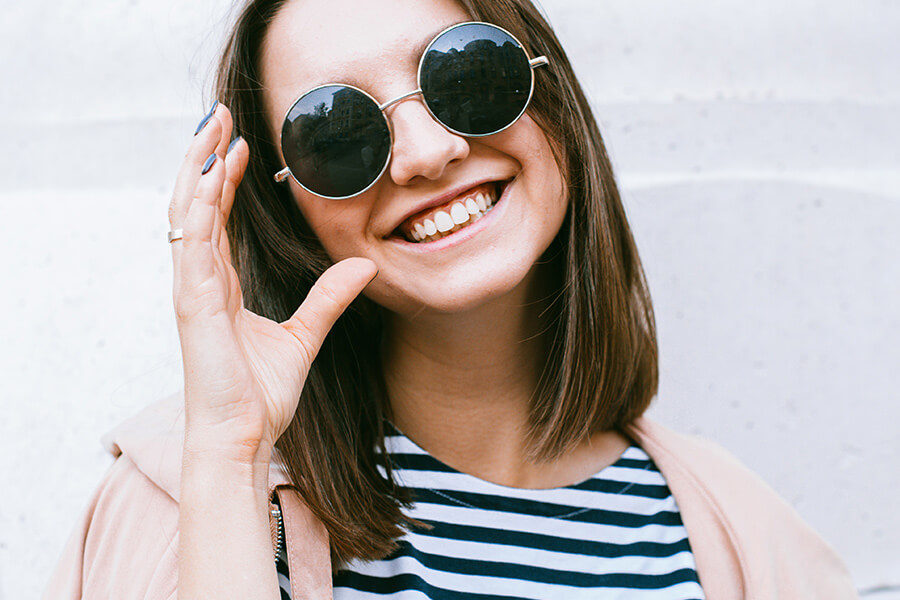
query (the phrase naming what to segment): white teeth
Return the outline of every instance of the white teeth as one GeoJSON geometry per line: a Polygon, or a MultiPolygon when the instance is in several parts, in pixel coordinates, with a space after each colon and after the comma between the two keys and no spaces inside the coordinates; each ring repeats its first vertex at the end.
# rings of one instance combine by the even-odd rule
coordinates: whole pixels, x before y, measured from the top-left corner
{"type": "Polygon", "coordinates": [[[438,231],[444,232],[448,231],[453,228],[454,224],[449,214],[443,211],[437,211],[434,216],[435,220],[435,224],[438,231]]]}
{"type": "Polygon", "coordinates": [[[418,223],[414,223],[407,235],[417,242],[427,242],[436,240],[451,234],[471,223],[478,220],[491,210],[496,202],[490,194],[478,193],[462,201],[454,202],[449,209],[436,211],[430,218],[418,223]]]}
{"type": "Polygon", "coordinates": [[[467,211],[465,206],[461,203],[457,202],[452,205],[450,215],[452,219],[455,224],[459,225],[468,221],[469,219],[469,215],[467,211]]]}

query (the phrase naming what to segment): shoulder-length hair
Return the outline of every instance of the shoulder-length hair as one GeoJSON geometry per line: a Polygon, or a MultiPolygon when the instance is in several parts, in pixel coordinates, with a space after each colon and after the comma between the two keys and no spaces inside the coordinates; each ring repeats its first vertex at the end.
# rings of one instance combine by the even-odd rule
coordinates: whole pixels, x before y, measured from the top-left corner
{"type": "MultiPolygon", "coordinates": [[[[568,189],[568,208],[562,227],[542,258],[551,274],[548,345],[545,366],[530,405],[528,442],[532,458],[553,458],[570,450],[595,432],[621,428],[646,410],[658,388],[658,362],[655,321],[649,291],[601,135],[588,103],[557,36],[530,0],[460,0],[473,19],[499,24],[520,39],[531,56],[547,55],[550,66],[535,70],[535,91],[528,111],[547,136],[568,189]]],[[[275,446],[301,496],[329,533],[334,569],[351,558],[381,559],[396,548],[396,538],[418,523],[403,512],[411,503],[406,491],[392,480],[390,466],[384,462],[384,418],[391,418],[379,351],[383,330],[383,308],[361,295],[331,329],[310,371],[294,418],[275,446]]],[[[247,309],[280,322],[288,319],[331,261],[303,217],[288,187],[275,183],[272,174],[281,168],[278,150],[267,125],[261,76],[261,47],[267,28],[287,0],[247,0],[239,13],[222,52],[216,75],[216,97],[232,110],[236,132],[248,141],[252,158],[237,192],[227,230],[247,309]]]]}

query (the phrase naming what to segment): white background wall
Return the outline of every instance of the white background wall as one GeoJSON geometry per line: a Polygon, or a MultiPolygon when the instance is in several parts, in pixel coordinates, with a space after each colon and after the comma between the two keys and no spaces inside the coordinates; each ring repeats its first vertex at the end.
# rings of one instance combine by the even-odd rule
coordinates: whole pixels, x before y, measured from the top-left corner
{"type": "MultiPolygon", "coordinates": [[[[900,3],[890,0],[775,1],[543,0],[590,95],[618,175],[654,298],[661,342],[661,389],[650,414],[673,427],[718,440],[773,485],[843,555],[865,597],[900,598],[900,531],[898,450],[900,338],[900,40],[900,3]]],[[[6,2],[0,24],[0,233],[2,241],[0,320],[3,413],[0,430],[0,599],[37,598],[79,512],[110,462],[97,440],[102,433],[145,404],[181,386],[179,347],[171,309],[170,253],[164,238],[169,191],[196,124],[209,105],[208,76],[230,3],[224,0],[57,1],[52,5],[6,2]]]]}

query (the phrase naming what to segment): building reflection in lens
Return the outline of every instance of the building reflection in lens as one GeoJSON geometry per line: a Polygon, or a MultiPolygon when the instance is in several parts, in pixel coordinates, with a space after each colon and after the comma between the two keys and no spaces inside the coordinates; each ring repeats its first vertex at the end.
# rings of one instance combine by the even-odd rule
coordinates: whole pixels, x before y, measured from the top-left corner
{"type": "Polygon", "coordinates": [[[526,53],[513,38],[493,27],[474,25],[453,29],[438,38],[428,51],[422,63],[422,86],[425,99],[436,118],[452,129],[469,134],[488,134],[505,127],[521,114],[527,104],[531,89],[531,70],[526,53]]]}
{"type": "Polygon", "coordinates": [[[283,134],[285,158],[298,180],[314,192],[329,196],[346,196],[357,192],[371,184],[383,169],[389,152],[390,134],[383,115],[372,99],[356,89],[340,85],[330,85],[312,91],[300,99],[289,112],[283,134]]]}

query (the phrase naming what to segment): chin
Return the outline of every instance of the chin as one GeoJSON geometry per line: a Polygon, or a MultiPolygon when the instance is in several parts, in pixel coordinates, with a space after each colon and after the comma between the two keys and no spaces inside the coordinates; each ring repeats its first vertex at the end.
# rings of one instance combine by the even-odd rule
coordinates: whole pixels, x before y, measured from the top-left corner
{"type": "Polygon", "coordinates": [[[427,312],[439,314],[458,314],[468,312],[500,299],[509,294],[522,284],[530,272],[533,262],[524,261],[517,264],[506,263],[501,266],[494,264],[488,274],[477,268],[457,269],[443,275],[441,281],[424,281],[411,288],[409,278],[405,278],[402,284],[392,285],[392,298],[373,299],[395,313],[412,317],[427,312]]]}

